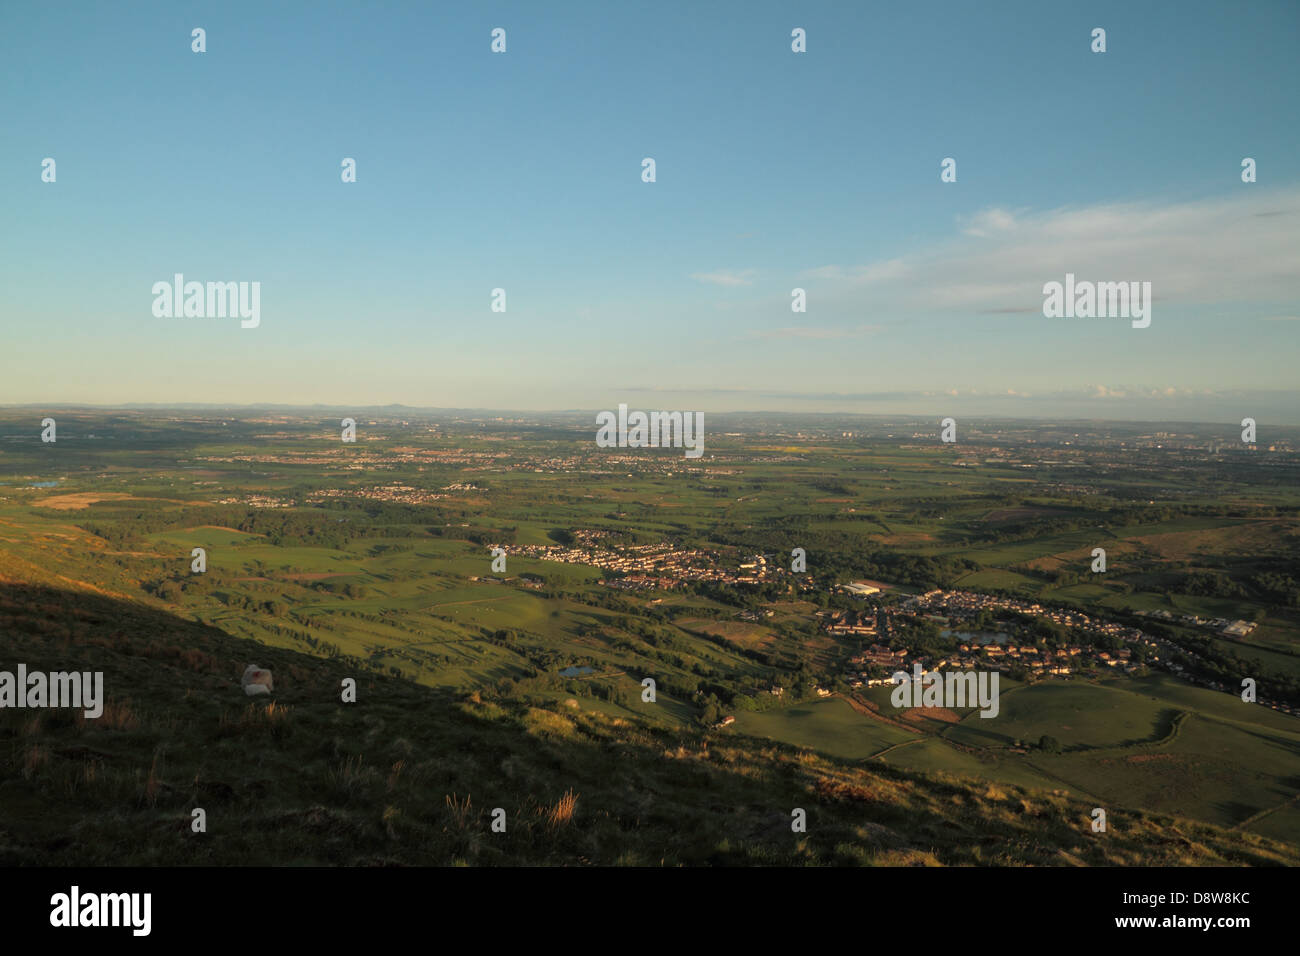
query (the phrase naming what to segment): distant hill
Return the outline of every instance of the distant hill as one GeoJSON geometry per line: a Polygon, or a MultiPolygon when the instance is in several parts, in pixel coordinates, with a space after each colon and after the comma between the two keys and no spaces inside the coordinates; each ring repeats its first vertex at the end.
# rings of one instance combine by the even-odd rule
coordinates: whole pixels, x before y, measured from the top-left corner
{"type": "Polygon", "coordinates": [[[0,669],[103,671],[107,705],[97,721],[68,710],[0,709],[0,865],[451,865],[651,865],[1023,865],[1300,864],[1296,849],[1248,834],[1178,819],[1110,808],[1109,833],[1091,833],[1089,805],[1066,797],[834,759],[764,740],[645,727],[588,709],[588,701],[559,702],[551,710],[476,694],[459,695],[350,669],[345,663],[271,648],[131,602],[44,586],[0,582],[0,669]],[[244,697],[238,677],[251,662],[274,671],[275,691],[270,699],[244,697]],[[341,680],[357,678],[358,703],[340,702],[341,680]],[[807,833],[791,833],[792,809],[807,810],[807,833]],[[206,811],[207,833],[191,833],[191,810],[206,811]],[[507,832],[491,832],[492,810],[505,809],[507,832]]]}

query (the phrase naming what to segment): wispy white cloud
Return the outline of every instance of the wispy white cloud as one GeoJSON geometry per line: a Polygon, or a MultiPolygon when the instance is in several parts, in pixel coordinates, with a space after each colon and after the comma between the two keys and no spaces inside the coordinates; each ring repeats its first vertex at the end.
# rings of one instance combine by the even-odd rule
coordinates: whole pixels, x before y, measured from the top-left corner
{"type": "Polygon", "coordinates": [[[800,278],[848,280],[856,284],[862,284],[907,278],[910,273],[908,264],[901,259],[894,259],[850,268],[833,265],[822,266],[807,270],[799,274],[800,278]]]}
{"type": "Polygon", "coordinates": [[[757,274],[755,269],[748,269],[744,270],[719,270],[709,273],[695,273],[690,277],[699,281],[716,285],[731,287],[752,285],[752,277],[757,274]]]}
{"type": "Polygon", "coordinates": [[[1017,215],[1025,210],[1013,211],[997,208],[992,208],[980,212],[964,220],[963,232],[967,235],[978,237],[985,237],[1009,233],[1017,227],[1017,215]]]}
{"type": "Polygon", "coordinates": [[[1041,310],[1043,284],[1072,272],[1082,281],[1151,281],[1154,302],[1199,305],[1222,303],[1258,310],[1300,298],[1300,233],[1289,210],[1300,206],[1300,189],[1265,192],[1246,187],[1224,198],[1191,201],[1123,203],[1040,211],[992,208],[958,221],[951,236],[920,252],[856,266],[823,265],[800,273],[800,277],[826,283],[817,293],[821,302],[899,312],[946,311],[993,314],[1041,310]]]}

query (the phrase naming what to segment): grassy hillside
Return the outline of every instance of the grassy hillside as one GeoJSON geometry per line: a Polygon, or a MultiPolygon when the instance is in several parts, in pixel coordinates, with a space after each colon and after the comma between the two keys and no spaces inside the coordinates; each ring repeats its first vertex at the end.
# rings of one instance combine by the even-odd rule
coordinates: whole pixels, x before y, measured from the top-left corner
{"type": "Polygon", "coordinates": [[[746,864],[1010,864],[1300,864],[1295,849],[1255,835],[1109,806],[1109,833],[1091,833],[1091,805],[1059,794],[845,759],[727,732],[703,733],[623,715],[593,699],[509,700],[357,672],[342,662],[270,647],[109,595],[40,585],[0,583],[0,669],[103,671],[107,703],[103,717],[91,721],[70,710],[0,710],[0,864],[430,864],[657,865],[746,864]],[[245,698],[237,679],[249,662],[272,669],[277,687],[272,700],[245,698]],[[357,678],[359,702],[341,703],[341,680],[357,678]],[[807,834],[791,833],[791,809],[807,810],[807,834]],[[506,811],[507,832],[491,832],[491,812],[498,806],[506,811]],[[207,833],[191,832],[191,810],[206,810],[207,833]]]}

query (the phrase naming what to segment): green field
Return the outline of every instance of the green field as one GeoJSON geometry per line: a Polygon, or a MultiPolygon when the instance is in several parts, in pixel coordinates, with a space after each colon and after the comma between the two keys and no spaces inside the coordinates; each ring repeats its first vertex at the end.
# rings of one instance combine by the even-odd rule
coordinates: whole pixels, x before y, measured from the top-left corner
{"type": "Polygon", "coordinates": [[[883,749],[911,739],[913,735],[856,712],[844,700],[826,699],[799,704],[759,713],[749,712],[736,712],[735,732],[767,738],[845,758],[858,759],[869,757],[883,749]]]}
{"type": "Polygon", "coordinates": [[[654,734],[678,735],[663,754],[733,747],[750,756],[786,747],[801,760],[846,762],[964,786],[985,801],[1009,786],[1107,807],[1117,827],[1157,812],[1300,844],[1300,720],[1205,684],[1235,687],[1250,675],[1264,700],[1300,701],[1300,516],[1300,461],[1290,452],[1263,459],[1139,448],[1140,426],[1107,425],[1086,449],[1043,441],[1041,426],[984,425],[1006,433],[978,451],[938,447],[884,424],[871,437],[844,439],[836,426],[778,435],[741,425],[718,436],[700,462],[664,453],[610,460],[581,425],[443,422],[435,429],[377,416],[383,436],[351,447],[321,436],[321,422],[287,416],[210,424],[123,412],[107,419],[68,411],[62,434],[92,431],[104,441],[35,444],[14,412],[0,426],[0,584],[45,587],[147,609],[272,651],[299,654],[449,696],[561,738],[595,720],[613,747],[654,734]],[[853,659],[877,642],[927,660],[954,657],[958,643],[941,629],[1008,629],[1017,643],[1063,647],[1095,638],[1006,616],[949,625],[903,611],[907,598],[940,588],[1028,599],[1145,629],[1162,640],[1160,666],[1110,669],[1094,663],[1065,678],[1032,675],[1019,663],[1001,676],[1000,714],[990,720],[971,710],[900,721],[887,688],[852,690],[867,675],[853,659]],[[880,634],[831,636],[823,617],[870,609],[893,617],[880,634]],[[1151,610],[1256,623],[1248,639],[1224,639],[1210,625],[1136,617],[1151,610]],[[835,589],[851,579],[881,582],[886,589],[863,605],[835,589]],[[568,564],[522,552],[561,544],[588,552],[568,564]],[[1205,671],[1189,682],[1162,670],[1173,652],[1205,671]],[[793,547],[806,550],[807,576],[787,574],[793,547]],[[757,582],[739,572],[759,554],[769,563],[757,582]],[[1090,571],[1092,548],[1108,550],[1107,571],[1090,571]],[[854,710],[849,695],[872,702],[883,720],[854,710]],[[641,549],[672,556],[630,569],[641,549]],[[505,547],[508,571],[494,571],[490,548],[505,547]],[[192,549],[206,549],[206,572],[191,572],[192,549]],[[642,701],[643,679],[656,682],[657,702],[642,701]],[[624,574],[655,585],[616,588],[624,574]]]}

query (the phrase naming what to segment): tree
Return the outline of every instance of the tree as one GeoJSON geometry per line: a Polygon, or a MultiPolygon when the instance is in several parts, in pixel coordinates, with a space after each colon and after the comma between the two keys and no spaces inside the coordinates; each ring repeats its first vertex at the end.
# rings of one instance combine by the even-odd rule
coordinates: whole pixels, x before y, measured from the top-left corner
{"type": "Polygon", "coordinates": [[[1056,754],[1061,752],[1062,746],[1059,740],[1052,736],[1048,735],[1044,735],[1040,738],[1039,745],[1040,749],[1048,753],[1056,754]]]}

